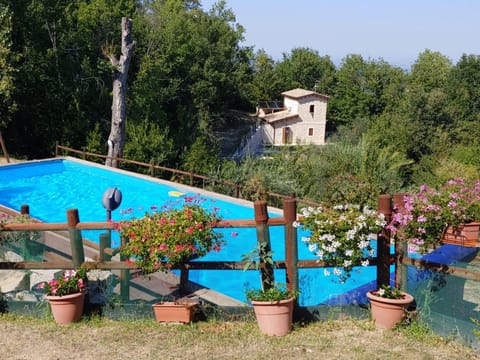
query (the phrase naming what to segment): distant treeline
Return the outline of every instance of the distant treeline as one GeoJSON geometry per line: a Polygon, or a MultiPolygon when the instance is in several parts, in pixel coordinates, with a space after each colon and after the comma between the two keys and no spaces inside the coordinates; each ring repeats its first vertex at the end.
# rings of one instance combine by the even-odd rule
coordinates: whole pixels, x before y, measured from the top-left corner
{"type": "Polygon", "coordinates": [[[370,201],[378,192],[399,190],[424,182],[434,184],[455,176],[477,177],[480,164],[480,56],[465,54],[455,65],[441,53],[424,50],[409,70],[393,66],[381,59],[365,59],[355,54],[347,55],[337,67],[328,56],[307,48],[294,48],[276,62],[264,51],[241,45],[245,29],[236,22],[234,13],[221,1],[208,11],[203,10],[200,1],[168,0],[72,0],[68,1],[0,0],[0,128],[10,154],[25,158],[51,157],[56,142],[76,148],[105,154],[111,118],[111,93],[113,68],[106,54],[119,54],[121,17],[133,18],[133,38],[137,43],[129,73],[125,158],[179,168],[251,184],[252,196],[258,196],[262,187],[274,191],[294,192],[312,200],[332,199],[370,201]],[[330,96],[327,115],[329,132],[335,134],[325,148],[308,147],[285,150],[266,159],[247,159],[240,164],[219,159],[214,131],[235,126],[238,119],[231,110],[253,112],[258,101],[280,99],[281,92],[298,87],[313,90],[330,96]]]}

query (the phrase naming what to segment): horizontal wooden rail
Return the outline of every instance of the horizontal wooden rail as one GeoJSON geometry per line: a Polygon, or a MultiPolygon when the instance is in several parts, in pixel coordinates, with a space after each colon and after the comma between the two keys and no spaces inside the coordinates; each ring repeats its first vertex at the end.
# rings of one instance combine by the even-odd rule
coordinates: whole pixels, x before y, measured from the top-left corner
{"type": "MultiPolygon", "coordinates": [[[[71,227],[66,223],[39,223],[35,222],[29,223],[12,223],[3,224],[1,230],[10,231],[56,231],[69,230],[71,227]]],[[[78,230],[114,230],[115,226],[115,222],[80,222],[73,227],[78,230]]],[[[234,220],[222,220],[217,223],[215,227],[218,228],[234,228],[255,227],[255,220],[245,219],[236,219],[234,220]]],[[[274,226],[285,225],[285,219],[282,217],[269,218],[266,225],[274,226]]]]}
{"type": "MultiPolygon", "coordinates": [[[[57,231],[68,230],[72,227],[65,223],[40,223],[36,222],[28,223],[12,223],[14,222],[2,225],[2,230],[9,231],[57,231]]],[[[78,230],[110,230],[114,229],[115,224],[111,222],[81,222],[76,224],[74,228],[78,230]]]]}

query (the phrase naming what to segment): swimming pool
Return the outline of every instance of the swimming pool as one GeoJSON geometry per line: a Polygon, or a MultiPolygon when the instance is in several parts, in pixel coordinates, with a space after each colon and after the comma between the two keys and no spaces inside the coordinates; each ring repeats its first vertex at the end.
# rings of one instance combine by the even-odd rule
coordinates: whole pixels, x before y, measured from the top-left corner
{"type": "MultiPolygon", "coordinates": [[[[152,206],[158,206],[172,199],[173,190],[189,195],[194,195],[200,192],[203,196],[214,201],[224,219],[253,219],[254,215],[252,203],[165,181],[159,180],[82,161],[68,158],[69,159],[55,159],[0,166],[0,204],[19,211],[22,204],[29,204],[31,216],[47,222],[66,222],[66,209],[78,208],[81,221],[104,221],[107,213],[102,204],[103,193],[109,188],[116,187],[122,191],[122,202],[119,209],[112,212],[112,220],[123,220],[125,216],[120,209],[134,208],[134,215],[140,216],[152,206]]],[[[372,282],[376,275],[374,267],[360,268],[346,283],[340,284],[331,277],[325,277],[322,269],[299,269],[299,278],[301,293],[299,300],[300,305],[311,306],[323,303],[339,303],[364,302],[363,286],[373,288],[372,282]]],[[[225,270],[191,270],[189,276],[190,280],[244,302],[246,287],[259,287],[259,275],[257,271],[225,270]]],[[[219,253],[212,252],[201,260],[224,261],[241,261],[242,255],[251,251],[256,243],[256,231],[253,227],[239,229],[220,229],[225,233],[226,245],[219,253]],[[233,238],[228,235],[234,230],[239,235],[233,238]]],[[[283,226],[274,226],[269,228],[275,260],[283,260],[285,252],[283,226]]],[[[298,253],[301,260],[316,259],[301,240],[303,234],[299,231],[298,253]]],[[[98,243],[98,233],[89,232],[82,235],[98,243]]],[[[281,211],[277,209],[269,209],[269,217],[281,216],[281,211]]],[[[284,270],[276,270],[276,280],[286,279],[284,270]]],[[[118,245],[118,238],[113,241],[118,245]]]]}

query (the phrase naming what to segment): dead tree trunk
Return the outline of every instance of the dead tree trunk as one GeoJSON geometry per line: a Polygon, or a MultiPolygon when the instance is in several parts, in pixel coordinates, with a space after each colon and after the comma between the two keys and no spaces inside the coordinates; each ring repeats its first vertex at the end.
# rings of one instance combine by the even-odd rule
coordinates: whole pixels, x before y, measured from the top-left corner
{"type": "Polygon", "coordinates": [[[128,75],[128,70],[133,52],[136,43],[132,39],[131,35],[132,25],[132,20],[125,17],[122,20],[122,32],[121,55],[119,60],[114,54],[105,54],[110,60],[113,66],[116,68],[114,76],[112,94],[113,92],[111,126],[111,130],[108,139],[108,151],[105,166],[118,167],[118,158],[122,157],[125,140],[126,104],[127,81],[128,75]]]}

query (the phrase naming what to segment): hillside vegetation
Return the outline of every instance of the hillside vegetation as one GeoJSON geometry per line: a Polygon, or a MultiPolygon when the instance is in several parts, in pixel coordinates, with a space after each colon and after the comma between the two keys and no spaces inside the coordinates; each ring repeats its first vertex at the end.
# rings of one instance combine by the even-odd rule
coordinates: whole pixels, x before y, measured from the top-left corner
{"type": "Polygon", "coordinates": [[[477,177],[480,164],[480,88],[480,55],[464,54],[456,64],[440,53],[428,50],[421,53],[410,69],[403,69],[379,59],[364,59],[358,54],[349,54],[336,66],[327,55],[310,48],[295,48],[285,52],[282,59],[275,61],[266,52],[242,45],[245,29],[236,22],[235,15],[221,0],[211,9],[203,9],[200,0],[72,0],[47,2],[0,0],[0,127],[11,156],[24,159],[52,157],[55,142],[99,153],[106,153],[106,140],[110,129],[111,107],[112,67],[105,54],[119,54],[121,17],[127,16],[133,18],[133,38],[136,43],[128,81],[125,158],[182,169],[242,183],[251,188],[250,197],[258,196],[258,189],[295,194],[314,200],[344,200],[372,202],[378,193],[402,190],[424,182],[433,185],[456,176],[477,177]],[[311,89],[329,96],[328,115],[329,145],[321,148],[305,147],[272,152],[267,159],[245,159],[240,165],[225,159],[242,137],[236,112],[253,113],[258,100],[280,99],[281,92],[298,87],[311,89]]]}

